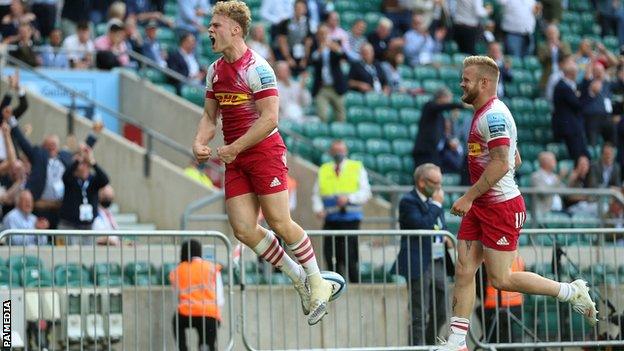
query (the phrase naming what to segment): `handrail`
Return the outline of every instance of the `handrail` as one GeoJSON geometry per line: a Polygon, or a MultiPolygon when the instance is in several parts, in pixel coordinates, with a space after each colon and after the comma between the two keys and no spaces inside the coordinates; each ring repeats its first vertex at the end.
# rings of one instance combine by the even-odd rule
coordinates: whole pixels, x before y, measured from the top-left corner
{"type": "MultiPolygon", "coordinates": [[[[54,85],[69,94],[72,100],[72,107],[75,106],[75,101],[77,98],[83,100],[109,114],[121,122],[128,123],[138,126],[147,137],[146,144],[146,154],[144,168],[144,176],[149,177],[151,157],[154,153],[153,146],[153,140],[157,140],[168,147],[181,154],[192,159],[194,158],[193,154],[189,148],[180,144],[161,133],[146,126],[141,122],[132,117],[118,111],[112,109],[90,98],[84,94],[75,90],[59,81],[40,72],[20,60],[8,55],[6,51],[0,50],[0,59],[5,59],[10,63],[17,66],[54,85]]],[[[221,169],[211,163],[207,163],[208,167],[221,169]]],[[[73,112],[71,108],[69,118],[72,118],[73,112]]],[[[68,133],[74,132],[70,129],[68,133]]]]}

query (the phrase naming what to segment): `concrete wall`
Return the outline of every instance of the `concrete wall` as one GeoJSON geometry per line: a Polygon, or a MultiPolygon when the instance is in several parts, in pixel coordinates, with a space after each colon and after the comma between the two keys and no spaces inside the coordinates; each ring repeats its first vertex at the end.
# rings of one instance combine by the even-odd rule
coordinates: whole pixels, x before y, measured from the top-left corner
{"type": "MultiPolygon", "coordinates": [[[[180,168],[160,157],[152,157],[151,177],[147,178],[143,176],[143,162],[145,150],[113,133],[105,131],[100,135],[95,151],[95,156],[99,164],[106,170],[116,191],[116,201],[120,204],[122,211],[138,213],[140,221],[155,223],[159,229],[177,229],[184,209],[190,202],[207,195],[211,192],[185,176],[180,168]]],[[[38,144],[46,134],[53,133],[60,135],[63,143],[67,129],[66,109],[48,101],[34,94],[29,94],[30,107],[20,123],[24,125],[29,123],[34,127],[29,139],[38,144]]],[[[83,140],[90,129],[90,123],[87,119],[78,117],[75,124],[75,132],[78,140],[83,140]]],[[[216,203],[207,210],[213,212],[223,212],[223,203],[216,203]]],[[[213,224],[210,229],[228,231],[222,224],[213,224]]]]}

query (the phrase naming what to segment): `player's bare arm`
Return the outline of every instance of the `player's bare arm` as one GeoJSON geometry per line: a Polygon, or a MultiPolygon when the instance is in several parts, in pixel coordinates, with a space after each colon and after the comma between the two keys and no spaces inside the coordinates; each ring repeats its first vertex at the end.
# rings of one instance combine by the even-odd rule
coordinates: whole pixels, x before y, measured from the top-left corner
{"type": "Polygon", "coordinates": [[[254,102],[260,116],[254,123],[246,133],[230,145],[226,145],[218,149],[218,154],[221,160],[226,163],[230,163],[234,161],[238,154],[248,149],[263,140],[277,127],[278,123],[279,100],[278,96],[270,96],[254,102]]]}
{"type": "Polygon", "coordinates": [[[514,164],[515,170],[518,170],[520,167],[522,163],[522,159],[519,151],[517,150],[516,149],[515,156],[515,166],[514,164]]]}
{"type": "MultiPolygon", "coordinates": [[[[470,187],[468,191],[453,204],[451,211],[452,214],[460,216],[464,216],[469,211],[472,206],[473,201],[486,192],[499,181],[500,181],[509,170],[509,163],[508,159],[509,153],[509,146],[504,145],[493,148],[489,150],[490,161],[488,163],[482,175],[476,183],[470,187]]],[[[519,157],[518,153],[515,157],[519,157]]]]}
{"type": "Polygon", "coordinates": [[[208,144],[214,137],[216,132],[218,109],[218,104],[216,100],[207,98],[205,100],[204,111],[198,125],[198,129],[193,144],[193,152],[198,162],[204,162],[210,159],[211,154],[211,150],[208,144]]]}

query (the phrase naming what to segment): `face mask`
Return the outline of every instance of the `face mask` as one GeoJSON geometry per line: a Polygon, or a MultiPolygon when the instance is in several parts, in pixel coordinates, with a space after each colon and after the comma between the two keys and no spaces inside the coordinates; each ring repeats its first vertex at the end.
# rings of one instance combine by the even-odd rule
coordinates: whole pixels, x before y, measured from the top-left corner
{"type": "Polygon", "coordinates": [[[112,202],[112,200],[108,199],[104,200],[101,200],[100,202],[101,206],[105,208],[109,208],[111,206],[112,202]]]}
{"type": "Polygon", "coordinates": [[[344,154],[336,154],[332,156],[336,164],[338,164],[342,162],[346,157],[346,155],[344,154]]]}
{"type": "Polygon", "coordinates": [[[429,198],[430,197],[431,197],[436,190],[435,187],[425,186],[423,190],[423,195],[424,195],[429,198]]]}

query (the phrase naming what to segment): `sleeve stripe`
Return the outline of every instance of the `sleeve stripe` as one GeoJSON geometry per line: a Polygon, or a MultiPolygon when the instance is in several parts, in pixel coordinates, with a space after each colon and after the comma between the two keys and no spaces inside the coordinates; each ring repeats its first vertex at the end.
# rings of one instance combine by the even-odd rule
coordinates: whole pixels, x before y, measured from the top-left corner
{"type": "Polygon", "coordinates": [[[207,90],[205,96],[207,98],[216,100],[216,98],[214,92],[210,90],[207,90]]]}
{"type": "Polygon", "coordinates": [[[507,137],[498,137],[500,138],[493,139],[488,142],[487,145],[489,149],[500,146],[509,146],[510,144],[510,139],[507,137]]]}
{"type": "Polygon", "coordinates": [[[278,96],[278,90],[275,88],[271,88],[259,91],[258,91],[253,94],[253,98],[256,100],[258,100],[271,96],[278,96]]]}

